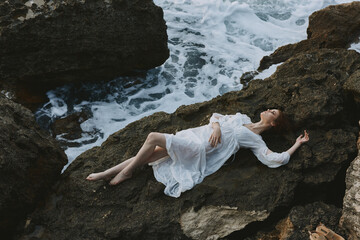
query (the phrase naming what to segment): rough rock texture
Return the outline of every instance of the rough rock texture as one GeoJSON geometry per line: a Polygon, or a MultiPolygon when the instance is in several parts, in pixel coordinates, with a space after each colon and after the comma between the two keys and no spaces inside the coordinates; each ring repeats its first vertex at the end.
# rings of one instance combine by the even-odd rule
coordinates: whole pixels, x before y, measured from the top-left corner
{"type": "MultiPolygon", "coordinates": [[[[350,76],[360,70],[360,53],[337,48],[332,49],[322,48],[303,52],[298,52],[284,62],[271,77],[265,80],[252,80],[243,91],[227,93],[210,101],[181,107],[174,114],[158,113],[140,120],[113,134],[100,147],[96,147],[82,154],[69,166],[56,186],[45,207],[38,209],[30,215],[20,239],[190,239],[222,238],[239,239],[236,235],[245,232],[254,224],[270,219],[281,209],[289,209],[300,200],[293,197],[304,198],[312,194],[311,188],[334,181],[340,170],[346,168],[357,152],[355,141],[358,131],[357,122],[359,118],[359,112],[354,110],[356,105],[352,95],[343,86],[350,76]],[[282,108],[294,122],[294,130],[283,136],[266,133],[262,136],[271,150],[282,151],[293,145],[295,139],[304,129],[308,130],[311,140],[293,155],[289,164],[277,169],[270,169],[260,163],[249,150],[242,149],[237,153],[234,161],[224,166],[191,190],[184,193],[177,199],[163,195],[164,186],[155,181],[151,168],[146,167],[135,172],[133,178],[115,187],[109,187],[106,181],[88,182],[84,179],[89,173],[103,170],[136,154],[149,132],[153,131],[173,133],[182,129],[207,124],[211,113],[216,112],[227,114],[238,112],[246,113],[254,121],[259,120],[259,113],[270,107],[282,108]],[[226,221],[220,221],[221,215],[236,216],[237,212],[244,213],[254,213],[251,217],[244,215],[235,218],[239,223],[232,229],[215,229],[217,225],[225,225],[226,221]],[[194,224],[213,227],[208,236],[203,228],[195,228],[181,220],[188,216],[194,224]],[[303,190],[303,197],[298,193],[299,185],[303,190]],[[213,213],[214,219],[207,217],[209,212],[213,213]],[[204,218],[209,224],[203,223],[204,218]]],[[[306,221],[312,224],[320,220],[332,227],[336,224],[341,213],[338,209],[318,203],[309,206],[297,207],[283,228],[282,235],[294,233],[299,229],[299,235],[309,225],[306,221]],[[323,213],[331,213],[335,217],[328,221],[326,217],[318,217],[323,213]],[[311,212],[319,213],[312,217],[304,217],[311,212]],[[302,223],[301,218],[309,219],[302,223]]],[[[333,191],[335,195],[343,194],[342,189],[333,191]]],[[[358,13],[348,17],[354,20],[358,13]]]]}
{"type": "Polygon", "coordinates": [[[315,230],[319,223],[322,223],[326,226],[347,239],[345,232],[339,227],[339,220],[341,216],[341,209],[336,207],[332,205],[328,205],[322,202],[313,202],[315,203],[308,204],[304,206],[296,206],[291,209],[287,217],[278,222],[273,231],[267,233],[263,232],[256,234],[256,236],[245,238],[245,240],[259,239],[274,240],[296,240],[309,239],[308,231],[315,230]]]}
{"type": "Polygon", "coordinates": [[[0,196],[0,235],[2,239],[8,239],[18,222],[24,219],[27,213],[31,212],[36,206],[42,202],[44,197],[54,183],[60,176],[61,170],[67,161],[64,153],[53,139],[40,129],[35,122],[33,114],[27,109],[1,96],[0,97],[0,196]]]}
{"type": "Polygon", "coordinates": [[[346,190],[343,203],[343,213],[342,217],[341,222],[342,227],[348,232],[349,236],[348,240],[355,240],[360,239],[360,137],[358,140],[358,151],[359,149],[358,155],[352,162],[350,166],[347,170],[346,177],[346,190]]]}
{"type": "Polygon", "coordinates": [[[350,92],[353,96],[355,100],[358,104],[360,107],[360,70],[355,72],[348,78],[344,85],[344,89],[350,92]]]}
{"type": "MultiPolygon", "coordinates": [[[[192,209],[197,212],[209,207],[224,206],[235,208],[240,212],[262,212],[271,213],[279,207],[287,207],[293,200],[295,189],[300,184],[317,184],[333,181],[339,169],[356,155],[357,112],[352,111],[353,103],[342,87],[349,76],[360,67],[360,55],[355,51],[325,49],[299,54],[278,67],[277,72],[265,81],[253,80],[246,89],[239,92],[232,92],[207,102],[181,107],[173,114],[158,113],[135,122],[111,136],[100,147],[96,147],[82,154],[69,166],[44,209],[40,209],[28,218],[32,221],[25,230],[24,240],[40,232],[35,239],[81,239],[81,235],[92,239],[107,239],[111,238],[132,239],[185,239],[197,233],[182,230],[180,222],[181,216],[192,209]],[[249,150],[241,150],[237,153],[235,161],[208,177],[200,184],[177,199],[168,197],[163,194],[164,187],[153,178],[152,170],[148,167],[135,173],[132,179],[116,187],[109,187],[105,181],[87,182],[84,178],[91,172],[103,170],[134,155],[150,131],[171,132],[208,123],[211,112],[230,113],[241,112],[249,115],[254,121],[258,120],[259,113],[269,107],[283,107],[285,111],[296,124],[294,131],[282,137],[267,133],[263,137],[273,151],[283,151],[292,145],[297,135],[305,128],[309,131],[311,141],[302,147],[292,158],[289,164],[278,169],[270,169],[260,164],[249,150]]],[[[245,216],[238,220],[245,226],[252,222],[264,219],[262,214],[259,218],[250,219],[245,216]]]]}
{"type": "Polygon", "coordinates": [[[262,211],[238,211],[237,207],[219,206],[206,206],[196,211],[192,208],[185,212],[181,215],[180,220],[181,227],[184,233],[189,237],[193,239],[208,239],[206,240],[217,239],[226,236],[235,231],[243,229],[249,222],[257,221],[261,221],[267,218],[269,214],[266,210],[262,211]]]}
{"type": "Polygon", "coordinates": [[[309,26],[307,30],[307,39],[298,43],[286,45],[279,48],[269,56],[264,57],[261,61],[258,70],[261,71],[269,67],[274,64],[280,63],[285,61],[298,53],[304,52],[312,49],[329,48],[348,48],[351,43],[358,41],[360,34],[360,2],[355,1],[351,3],[329,6],[321,10],[314,12],[309,18],[309,26]]]}
{"type": "Polygon", "coordinates": [[[54,0],[50,1],[38,0],[34,1],[20,0],[9,0],[0,2],[0,81],[2,86],[14,81],[21,81],[24,85],[22,91],[31,88],[35,90],[66,82],[92,81],[109,80],[131,71],[142,69],[149,69],[162,64],[168,57],[166,25],[163,16],[163,10],[154,4],[152,0],[54,0]]]}
{"type": "Polygon", "coordinates": [[[58,119],[51,125],[51,129],[54,136],[61,135],[59,134],[64,134],[64,138],[71,140],[76,139],[81,137],[81,132],[82,132],[80,124],[85,121],[89,118],[88,114],[85,112],[78,112],[73,114],[72,114],[64,118],[58,119]]]}

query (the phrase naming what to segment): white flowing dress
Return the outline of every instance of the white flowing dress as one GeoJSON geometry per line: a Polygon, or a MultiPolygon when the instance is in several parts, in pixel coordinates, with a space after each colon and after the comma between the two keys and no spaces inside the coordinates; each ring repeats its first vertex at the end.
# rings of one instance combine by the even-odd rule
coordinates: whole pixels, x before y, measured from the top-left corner
{"type": "Polygon", "coordinates": [[[290,156],[287,152],[278,153],[274,152],[266,154],[268,149],[261,136],[242,125],[251,123],[250,118],[246,114],[237,113],[234,115],[222,115],[215,112],[210,119],[210,124],[180,131],[175,134],[164,134],[166,138],[166,148],[169,156],[166,157],[150,164],[153,168],[155,178],[166,186],[164,192],[167,195],[173,197],[179,197],[181,193],[192,188],[197,184],[201,183],[205,177],[215,172],[234,154],[241,148],[250,148],[259,161],[271,168],[275,168],[288,163],[290,156]],[[221,142],[216,147],[212,147],[208,141],[213,131],[212,123],[219,122],[221,131],[221,142]]]}

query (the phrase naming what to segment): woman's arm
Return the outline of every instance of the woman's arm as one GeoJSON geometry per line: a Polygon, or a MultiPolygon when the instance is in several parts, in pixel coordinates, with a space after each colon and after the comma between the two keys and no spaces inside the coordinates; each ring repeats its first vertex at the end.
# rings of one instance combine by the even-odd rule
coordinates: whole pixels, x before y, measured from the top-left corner
{"type": "Polygon", "coordinates": [[[304,136],[300,135],[296,140],[295,144],[290,148],[288,150],[281,153],[273,152],[266,147],[266,151],[264,153],[260,148],[260,151],[253,151],[254,153],[261,162],[269,167],[274,168],[287,164],[289,161],[291,153],[292,155],[302,144],[303,143],[309,141],[309,137],[307,132],[305,129],[304,134],[305,132],[304,136]]]}
{"type": "Polygon", "coordinates": [[[309,137],[307,132],[308,131],[304,130],[304,135],[301,134],[296,140],[296,141],[292,147],[287,150],[287,153],[288,151],[289,155],[291,155],[304,143],[308,141],[309,141],[309,137]]]}
{"type": "MultiPolygon", "coordinates": [[[[309,137],[307,132],[308,131],[304,130],[304,136],[301,134],[296,140],[296,141],[293,146],[286,151],[290,155],[291,155],[305,142],[309,141],[309,137]]],[[[267,149],[266,155],[271,154],[269,153],[273,153],[274,152],[269,149],[267,149]]]]}

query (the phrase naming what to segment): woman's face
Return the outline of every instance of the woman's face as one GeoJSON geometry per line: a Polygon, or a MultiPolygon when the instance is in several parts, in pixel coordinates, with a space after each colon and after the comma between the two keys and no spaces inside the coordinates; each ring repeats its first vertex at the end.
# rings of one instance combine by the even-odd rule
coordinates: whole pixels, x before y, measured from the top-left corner
{"type": "Polygon", "coordinates": [[[268,109],[268,110],[261,112],[260,116],[261,120],[267,123],[269,123],[274,126],[275,126],[275,120],[279,117],[280,113],[280,110],[276,109],[268,109]]]}

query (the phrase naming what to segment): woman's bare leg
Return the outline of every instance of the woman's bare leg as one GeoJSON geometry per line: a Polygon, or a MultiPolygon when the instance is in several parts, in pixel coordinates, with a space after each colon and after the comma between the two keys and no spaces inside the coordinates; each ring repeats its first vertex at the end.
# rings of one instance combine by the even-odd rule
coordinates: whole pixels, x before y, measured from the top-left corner
{"type": "MultiPolygon", "coordinates": [[[[155,133],[151,132],[148,136],[145,142],[141,148],[132,161],[120,172],[111,180],[109,184],[111,185],[115,185],[122,182],[129,178],[131,178],[132,174],[135,169],[136,168],[147,163],[151,160],[151,156],[154,152],[155,148],[158,146],[164,149],[166,149],[166,140],[164,135],[160,133],[155,133]]],[[[166,155],[162,152],[157,159],[166,155]]]]}
{"type": "Polygon", "coordinates": [[[162,148],[163,147],[156,146],[155,150],[154,151],[150,157],[146,160],[145,164],[146,164],[157,161],[158,160],[164,157],[169,156],[166,149],[162,148]]]}
{"type": "MultiPolygon", "coordinates": [[[[128,159],[117,165],[102,172],[94,173],[90,174],[86,179],[92,181],[98,180],[105,179],[112,177],[119,173],[132,162],[135,158],[136,157],[131,157],[133,158],[128,159]]],[[[146,160],[144,164],[148,163],[153,162],[163,157],[168,156],[166,149],[158,146],[156,146],[153,152],[147,160],[146,160]]]]}
{"type": "Polygon", "coordinates": [[[114,176],[120,172],[132,161],[133,161],[134,157],[131,158],[126,160],[117,165],[102,172],[94,173],[90,174],[86,179],[92,181],[104,179],[106,179],[114,176]]]}
{"type": "MultiPolygon", "coordinates": [[[[100,180],[102,179],[106,179],[114,176],[120,172],[127,166],[128,166],[130,162],[134,160],[135,156],[131,158],[126,160],[117,165],[102,172],[94,173],[90,174],[86,179],[92,181],[100,180]]],[[[162,148],[163,147],[156,146],[155,150],[153,152],[150,157],[146,160],[145,164],[149,163],[154,162],[166,156],[168,156],[166,149],[162,148]]]]}

